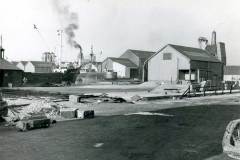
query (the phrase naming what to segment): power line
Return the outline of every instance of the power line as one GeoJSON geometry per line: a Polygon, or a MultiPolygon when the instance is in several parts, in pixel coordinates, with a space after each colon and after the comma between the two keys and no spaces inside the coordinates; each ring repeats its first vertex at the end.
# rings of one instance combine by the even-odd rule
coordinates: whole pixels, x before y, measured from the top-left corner
{"type": "Polygon", "coordinates": [[[36,24],[33,24],[33,29],[37,31],[40,37],[48,50],[49,52],[50,50],[50,48],[47,42],[42,34],[39,30],[39,29],[36,24]]]}

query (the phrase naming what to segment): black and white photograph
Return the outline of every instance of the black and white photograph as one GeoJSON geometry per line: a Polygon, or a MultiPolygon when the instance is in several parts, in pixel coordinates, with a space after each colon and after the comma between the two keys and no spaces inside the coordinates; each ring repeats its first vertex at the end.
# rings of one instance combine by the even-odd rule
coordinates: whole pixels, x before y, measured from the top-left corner
{"type": "Polygon", "coordinates": [[[0,160],[240,160],[240,0],[81,0],[0,0],[0,160]]]}

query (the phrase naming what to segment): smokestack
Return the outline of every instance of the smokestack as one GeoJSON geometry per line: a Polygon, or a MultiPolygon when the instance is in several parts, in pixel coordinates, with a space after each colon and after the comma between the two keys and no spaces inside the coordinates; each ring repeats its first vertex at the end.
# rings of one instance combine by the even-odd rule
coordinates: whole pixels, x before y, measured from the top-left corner
{"type": "Polygon", "coordinates": [[[0,53],[1,51],[0,55],[0,59],[4,59],[4,50],[0,45],[0,53]]]}
{"type": "Polygon", "coordinates": [[[0,59],[4,59],[4,51],[5,51],[3,47],[2,46],[2,34],[1,36],[0,39],[1,37],[0,42],[1,40],[0,49],[0,59]]]}
{"type": "Polygon", "coordinates": [[[75,49],[80,49],[80,54],[79,52],[77,59],[78,57],[79,65],[81,65],[83,58],[82,48],[80,44],[76,41],[76,32],[79,28],[79,23],[78,25],[79,19],[78,14],[75,12],[71,11],[69,5],[65,5],[61,3],[63,1],[59,0],[53,0],[53,5],[61,19],[63,19],[65,23],[64,24],[64,29],[65,33],[67,36],[67,43],[72,47],[77,48],[75,49]]]}
{"type": "Polygon", "coordinates": [[[213,31],[212,34],[211,45],[216,45],[217,44],[216,39],[216,31],[213,31]]]}
{"type": "Polygon", "coordinates": [[[217,45],[217,57],[225,66],[226,64],[226,56],[225,43],[221,42],[220,41],[217,45]]]}
{"type": "Polygon", "coordinates": [[[92,64],[94,61],[94,55],[93,50],[93,46],[91,46],[91,50],[90,57],[92,64]]]}
{"type": "Polygon", "coordinates": [[[79,52],[80,51],[77,58],[78,60],[78,64],[80,67],[83,63],[83,55],[82,48],[79,44],[74,46],[76,47],[74,48],[79,48],[79,52]]]}

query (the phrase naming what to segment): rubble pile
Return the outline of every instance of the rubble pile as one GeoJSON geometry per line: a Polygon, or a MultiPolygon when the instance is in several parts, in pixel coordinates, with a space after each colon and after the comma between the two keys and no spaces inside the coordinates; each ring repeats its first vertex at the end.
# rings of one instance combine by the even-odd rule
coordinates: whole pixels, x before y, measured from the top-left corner
{"type": "Polygon", "coordinates": [[[35,116],[46,117],[52,121],[61,121],[73,119],[79,119],[94,118],[94,110],[88,109],[92,107],[90,105],[101,103],[124,103],[128,102],[123,98],[119,97],[113,97],[106,95],[108,94],[92,94],[70,95],[68,99],[59,99],[48,97],[28,97],[10,98],[6,98],[7,103],[8,103],[7,107],[7,111],[5,115],[0,115],[7,123],[7,125],[16,125],[19,121],[25,122],[23,121],[29,120],[35,116]],[[65,104],[61,102],[66,101],[65,104]]]}
{"type": "Polygon", "coordinates": [[[10,98],[6,98],[7,103],[8,103],[7,107],[7,111],[5,115],[0,116],[10,125],[15,125],[19,121],[23,121],[31,118],[37,115],[45,116],[50,119],[57,121],[61,121],[78,118],[79,119],[94,118],[94,110],[84,110],[83,107],[87,107],[90,105],[95,103],[108,102],[116,103],[121,102],[126,102],[120,98],[113,98],[105,97],[103,93],[101,96],[97,95],[90,95],[70,96],[68,102],[63,105],[60,103],[67,100],[65,99],[56,99],[48,97],[30,97],[10,98]],[[73,105],[73,103],[78,103],[77,105],[73,105]]]}
{"type": "Polygon", "coordinates": [[[6,116],[3,116],[3,120],[4,119],[10,124],[14,125],[15,123],[15,122],[32,117],[33,115],[40,114],[44,115],[51,119],[56,119],[58,115],[58,111],[59,105],[53,102],[51,102],[48,100],[39,100],[33,99],[30,101],[25,101],[25,99],[20,99],[21,98],[15,100],[8,100],[10,105],[8,107],[8,112],[6,116]],[[26,104],[26,102],[27,102],[29,103],[26,104]],[[24,102],[25,102],[25,103],[21,103],[24,102]]]}

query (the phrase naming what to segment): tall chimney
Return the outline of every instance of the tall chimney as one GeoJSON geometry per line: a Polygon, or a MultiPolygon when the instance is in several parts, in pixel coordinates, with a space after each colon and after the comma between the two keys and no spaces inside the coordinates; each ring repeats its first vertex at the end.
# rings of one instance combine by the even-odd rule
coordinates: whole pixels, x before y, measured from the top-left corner
{"type": "Polygon", "coordinates": [[[2,46],[2,36],[1,34],[0,41],[1,41],[0,44],[1,42],[0,47],[0,59],[4,59],[4,50],[2,46]]]}
{"type": "Polygon", "coordinates": [[[92,63],[96,60],[95,59],[93,51],[93,44],[91,47],[90,59],[92,63]]]}
{"type": "Polygon", "coordinates": [[[212,34],[211,45],[216,45],[217,44],[216,39],[216,31],[213,31],[212,34]]]}
{"type": "Polygon", "coordinates": [[[225,66],[226,64],[226,54],[225,43],[221,42],[220,41],[217,45],[217,57],[225,66]]]}
{"type": "Polygon", "coordinates": [[[80,67],[83,63],[83,59],[84,59],[82,51],[82,49],[83,48],[79,47],[80,51],[77,58],[78,60],[78,64],[80,67]]]}

